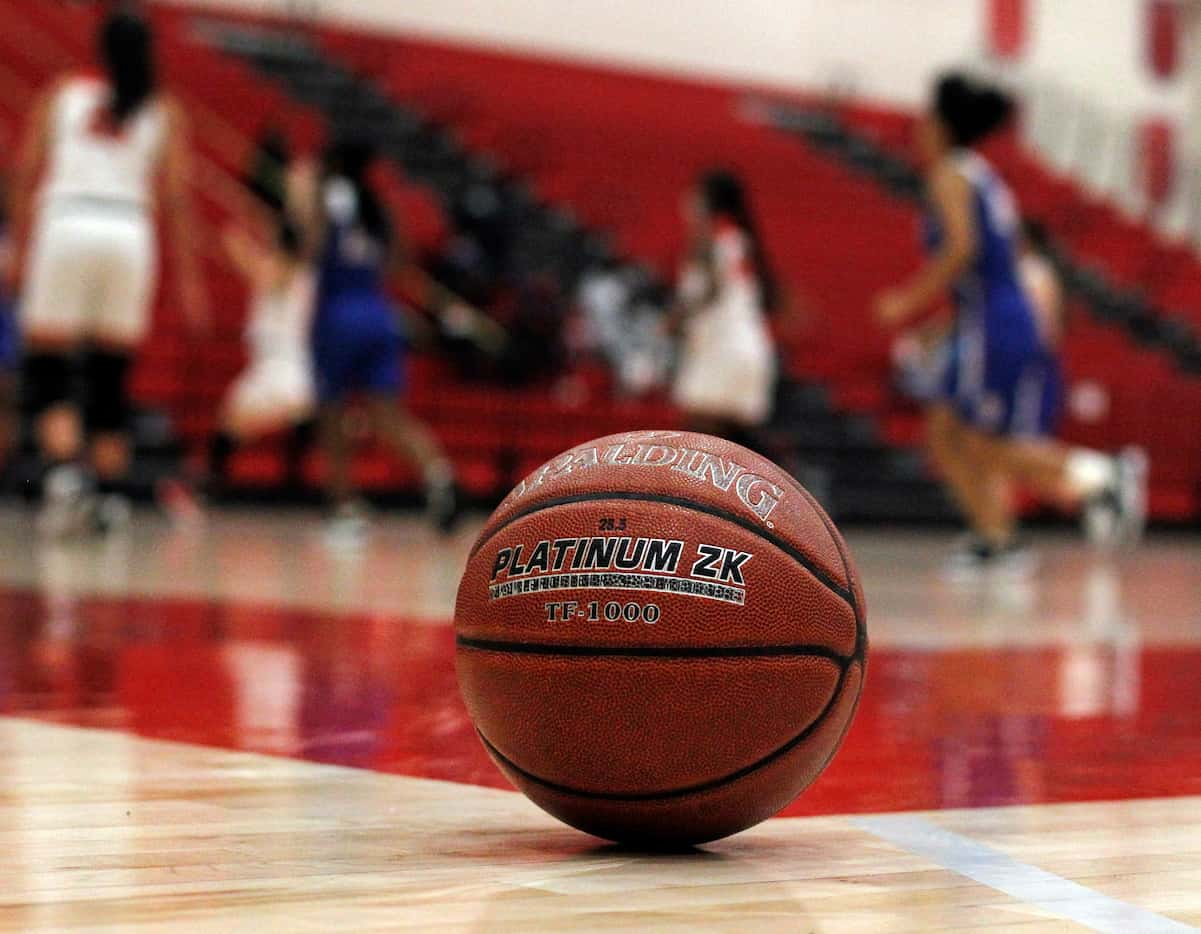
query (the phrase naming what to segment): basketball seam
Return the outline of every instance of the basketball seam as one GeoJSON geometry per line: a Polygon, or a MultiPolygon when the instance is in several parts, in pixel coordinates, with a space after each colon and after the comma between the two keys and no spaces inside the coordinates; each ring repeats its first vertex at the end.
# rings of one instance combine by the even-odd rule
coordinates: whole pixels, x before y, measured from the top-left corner
{"type": "Polygon", "coordinates": [[[703,647],[657,646],[590,646],[516,642],[456,636],[456,645],[461,648],[505,654],[521,654],[596,657],[639,657],[659,659],[789,657],[817,657],[826,659],[842,666],[853,660],[854,656],[845,656],[823,645],[782,645],[750,646],[742,645],[703,647]]]}
{"type": "Polygon", "coordinates": [[[848,604],[858,619],[853,592],[842,587],[798,549],[779,537],[772,535],[740,516],[708,505],[669,495],[626,491],[608,491],[604,492],[575,494],[541,502],[514,514],[479,539],[468,557],[473,559],[493,537],[512,523],[544,510],[577,503],[613,500],[658,503],[680,507],[728,521],[752,533],[780,549],[808,572],[815,580],[848,604]]]}
{"type": "Polygon", "coordinates": [[[787,479],[791,481],[799,493],[810,502],[826,529],[843,565],[845,575],[848,585],[848,602],[852,610],[856,623],[856,647],[853,657],[861,661],[866,675],[866,656],[867,650],[866,627],[855,591],[855,577],[839,534],[831,519],[827,516],[814,497],[794,478],[788,475],[787,479]]]}
{"type": "MultiPolygon", "coordinates": [[[[659,792],[632,794],[620,794],[588,791],[549,781],[529,772],[516,764],[496,748],[477,726],[476,731],[481,741],[492,755],[525,779],[553,791],[587,799],[629,802],[667,800],[705,793],[738,781],[769,765],[790,752],[812,735],[824,722],[839,700],[846,683],[846,677],[851,665],[856,663],[857,658],[839,663],[840,673],[829,700],[815,719],[804,729],[785,743],[762,758],[728,775],[691,786],[659,792]]],[[[845,726],[842,735],[847,731],[845,726]]]]}

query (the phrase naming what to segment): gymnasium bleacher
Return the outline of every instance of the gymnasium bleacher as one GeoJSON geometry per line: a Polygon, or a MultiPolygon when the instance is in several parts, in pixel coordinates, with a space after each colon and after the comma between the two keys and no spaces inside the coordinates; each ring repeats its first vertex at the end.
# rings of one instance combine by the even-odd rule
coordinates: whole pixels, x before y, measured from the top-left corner
{"type": "MultiPolygon", "coordinates": [[[[877,473],[887,472],[910,505],[924,495],[916,515],[946,515],[945,503],[929,490],[919,463],[919,415],[887,386],[890,337],[871,324],[871,295],[905,275],[919,261],[915,209],[910,201],[769,125],[748,118],[743,89],[394,37],[306,27],[301,36],[329,64],[363,80],[469,155],[486,158],[506,184],[519,183],[536,205],[555,206],[572,236],[601,237],[607,251],[669,282],[680,238],[679,197],[700,170],[720,163],[744,174],[762,218],[765,240],[789,297],[789,310],[778,324],[794,399],[772,431],[776,444],[798,450],[794,465],[824,467],[836,515],[897,514],[904,504],[885,500],[877,473]],[[839,452],[825,457],[830,438],[805,438],[805,417],[828,421],[839,452]]],[[[470,493],[485,499],[506,487],[516,474],[575,440],[635,425],[672,425],[679,417],[661,400],[615,399],[600,367],[581,361],[568,393],[558,386],[477,389],[431,357],[421,355],[414,366],[412,400],[417,413],[431,420],[459,464],[470,493]]],[[[1068,438],[1106,448],[1139,441],[1153,457],[1151,510],[1160,519],[1195,520],[1201,515],[1201,380],[1183,373],[1161,347],[1140,345],[1121,327],[1076,314],[1065,353],[1072,378],[1104,387],[1109,404],[1092,420],[1066,419],[1068,438]]],[[[202,161],[197,190],[207,231],[234,215],[243,196],[235,181],[267,113],[301,145],[316,144],[319,115],[287,92],[286,74],[269,81],[242,56],[220,54],[203,26],[210,18],[156,8],[168,78],[190,106],[202,161]]],[[[1150,232],[1050,175],[1011,145],[998,159],[1030,213],[1047,218],[1067,249],[1102,268],[1106,276],[1201,324],[1201,264],[1189,250],[1157,245],[1150,232]]],[[[195,443],[208,428],[216,402],[240,362],[241,290],[215,251],[205,259],[217,321],[211,340],[189,338],[166,301],[135,380],[140,401],[169,413],[184,443],[195,443]]],[[[0,115],[12,126],[30,89],[88,53],[91,14],[78,8],[0,0],[7,27],[0,35],[12,73],[0,71],[0,115]]],[[[279,480],[281,468],[277,445],[265,443],[238,457],[236,479],[264,490],[279,480]]],[[[848,112],[858,127],[900,150],[908,117],[865,110],[848,112]]],[[[402,486],[411,479],[388,459],[371,452],[357,466],[362,482],[379,490],[402,486]]]]}

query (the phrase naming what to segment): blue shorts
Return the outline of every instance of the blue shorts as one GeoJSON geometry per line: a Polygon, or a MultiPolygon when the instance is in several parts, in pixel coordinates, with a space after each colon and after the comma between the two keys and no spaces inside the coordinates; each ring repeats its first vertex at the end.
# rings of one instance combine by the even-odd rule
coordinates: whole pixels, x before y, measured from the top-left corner
{"type": "Polygon", "coordinates": [[[915,402],[925,405],[940,400],[944,395],[944,381],[952,350],[952,341],[946,338],[934,346],[923,349],[912,357],[894,363],[893,377],[896,388],[915,402]]]}
{"type": "Polygon", "coordinates": [[[404,385],[403,353],[405,344],[393,307],[383,295],[368,292],[348,294],[327,299],[318,310],[313,336],[314,358],[318,398],[323,403],[338,402],[353,394],[399,395],[404,385]]]}
{"type": "Polygon", "coordinates": [[[957,334],[952,342],[943,381],[942,396],[968,424],[994,435],[1022,437],[1039,437],[1052,434],[1057,427],[1063,392],[1062,372],[1058,360],[1040,347],[1021,341],[1009,343],[985,340],[969,332],[957,334]]]}
{"type": "Polygon", "coordinates": [[[5,297],[0,296],[0,372],[8,372],[16,370],[20,363],[20,344],[19,329],[14,308],[5,297]]]}

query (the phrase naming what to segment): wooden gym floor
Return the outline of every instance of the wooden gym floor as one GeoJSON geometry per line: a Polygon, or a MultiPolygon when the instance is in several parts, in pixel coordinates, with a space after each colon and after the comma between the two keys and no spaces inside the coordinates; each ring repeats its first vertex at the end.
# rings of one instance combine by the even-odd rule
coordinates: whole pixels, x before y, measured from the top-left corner
{"type": "Polygon", "coordinates": [[[444,541],[409,519],[385,519],[361,552],[331,552],[307,515],[217,515],[202,532],[173,532],[148,515],[123,537],[67,547],[39,547],[25,512],[3,512],[0,523],[0,930],[224,931],[447,930],[1000,931],[1183,931],[1201,924],[1201,540],[1166,536],[1119,560],[1100,559],[1066,534],[1039,538],[1040,567],[1031,577],[953,583],[939,571],[949,535],[852,531],[849,537],[866,583],[872,651],[864,700],[846,745],[822,779],[779,819],[689,854],[651,855],[611,846],[563,827],[509,790],[477,744],[455,691],[450,614],[458,573],[476,524],[444,541]]]}

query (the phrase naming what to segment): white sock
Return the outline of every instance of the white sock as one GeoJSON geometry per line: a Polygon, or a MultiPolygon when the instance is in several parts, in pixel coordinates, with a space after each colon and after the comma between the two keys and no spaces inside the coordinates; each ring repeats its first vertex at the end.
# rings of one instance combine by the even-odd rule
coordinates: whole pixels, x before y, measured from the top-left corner
{"type": "Polygon", "coordinates": [[[448,459],[442,458],[430,462],[424,469],[424,479],[427,486],[445,486],[453,482],[454,474],[453,466],[448,459]]]}
{"type": "Polygon", "coordinates": [[[1067,486],[1077,495],[1085,498],[1095,495],[1111,484],[1114,476],[1114,463],[1112,458],[1097,452],[1086,449],[1078,448],[1071,451],[1067,458],[1065,468],[1067,486]]]}

